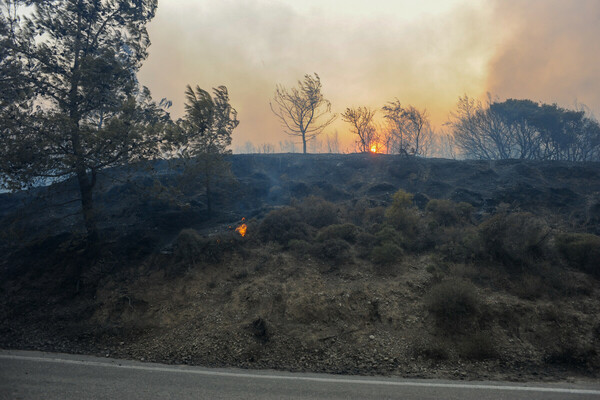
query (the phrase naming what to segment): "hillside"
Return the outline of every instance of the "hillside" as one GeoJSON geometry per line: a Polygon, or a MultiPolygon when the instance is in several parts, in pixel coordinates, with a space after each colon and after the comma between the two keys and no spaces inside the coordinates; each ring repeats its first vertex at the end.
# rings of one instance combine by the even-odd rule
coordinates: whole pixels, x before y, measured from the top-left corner
{"type": "Polygon", "coordinates": [[[217,186],[214,215],[206,215],[204,194],[196,181],[175,193],[168,188],[178,184],[178,170],[163,162],[135,172],[109,170],[100,178],[97,199],[101,223],[101,243],[91,247],[82,240],[83,227],[70,181],[21,193],[0,195],[1,247],[4,255],[0,262],[0,347],[78,352],[174,363],[365,374],[394,374],[404,376],[536,380],[599,377],[600,367],[600,237],[600,164],[508,161],[465,161],[405,158],[373,154],[331,155],[268,154],[231,156],[234,179],[217,186]],[[244,217],[248,227],[244,238],[234,231],[244,217]]]}

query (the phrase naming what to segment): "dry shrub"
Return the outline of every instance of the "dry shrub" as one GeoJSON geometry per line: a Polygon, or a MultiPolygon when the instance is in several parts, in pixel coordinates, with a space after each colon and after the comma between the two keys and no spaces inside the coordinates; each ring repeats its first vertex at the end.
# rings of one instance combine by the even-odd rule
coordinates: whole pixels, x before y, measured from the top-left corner
{"type": "Polygon", "coordinates": [[[556,247],[565,260],[572,266],[596,277],[600,277],[600,237],[592,234],[566,233],[557,235],[555,239],[556,247]]]}
{"type": "Polygon", "coordinates": [[[477,230],[473,227],[469,226],[463,227],[450,227],[439,229],[432,235],[438,250],[444,258],[449,261],[460,262],[466,262],[474,260],[480,257],[482,253],[482,242],[477,230]]]}
{"type": "Polygon", "coordinates": [[[338,212],[338,207],[333,203],[318,197],[310,196],[298,203],[294,205],[298,209],[303,221],[316,228],[321,228],[330,225],[339,223],[338,212]]]}
{"type": "Polygon", "coordinates": [[[464,202],[456,203],[449,200],[432,199],[427,203],[426,210],[436,223],[443,226],[447,226],[470,223],[473,210],[473,205],[464,202]]]}
{"type": "Polygon", "coordinates": [[[496,344],[492,337],[490,332],[482,331],[476,331],[475,333],[463,338],[463,339],[458,347],[460,357],[465,359],[478,361],[496,358],[498,357],[498,352],[496,344]]]}
{"type": "Polygon", "coordinates": [[[482,302],[477,294],[476,289],[471,283],[465,281],[455,280],[449,280],[438,284],[432,287],[427,294],[425,298],[425,307],[434,318],[437,327],[444,332],[451,334],[467,331],[474,328],[474,326],[480,316],[482,309],[482,302]]]}
{"type": "Polygon", "coordinates": [[[317,257],[328,261],[332,261],[336,264],[349,260],[351,258],[350,253],[350,245],[346,241],[341,239],[334,238],[332,239],[328,239],[324,241],[313,246],[313,250],[312,253],[317,257]]]}
{"type": "Polygon", "coordinates": [[[215,263],[221,261],[224,254],[239,245],[239,239],[235,235],[227,234],[211,237],[203,237],[196,231],[192,229],[184,229],[179,234],[174,243],[174,253],[177,259],[184,262],[194,264],[201,262],[208,262],[215,263]]]}
{"type": "Polygon", "coordinates": [[[412,204],[413,195],[402,190],[400,190],[394,194],[392,200],[392,204],[385,210],[385,218],[386,222],[395,228],[405,233],[413,235],[417,233],[420,217],[417,209],[412,204]]]}
{"type": "Polygon", "coordinates": [[[544,222],[529,213],[521,213],[503,214],[505,213],[496,215],[479,225],[479,231],[485,253],[494,259],[501,262],[507,267],[516,268],[530,265],[537,259],[542,258],[544,251],[544,243],[549,234],[549,229],[544,222]]]}
{"type": "Polygon", "coordinates": [[[341,239],[346,241],[350,243],[355,243],[356,239],[359,229],[356,225],[348,223],[343,224],[336,224],[325,227],[320,230],[317,235],[317,240],[322,242],[323,241],[333,239],[341,239]]]}
{"type": "Polygon", "coordinates": [[[294,239],[301,240],[305,240],[309,238],[309,231],[307,226],[303,221],[301,214],[296,208],[290,207],[283,207],[283,208],[271,211],[261,222],[258,229],[258,236],[265,242],[274,241],[286,246],[289,241],[294,239]]]}
{"type": "Polygon", "coordinates": [[[450,358],[450,345],[441,338],[434,336],[424,336],[415,334],[412,345],[412,354],[436,361],[442,361],[450,358]]]}

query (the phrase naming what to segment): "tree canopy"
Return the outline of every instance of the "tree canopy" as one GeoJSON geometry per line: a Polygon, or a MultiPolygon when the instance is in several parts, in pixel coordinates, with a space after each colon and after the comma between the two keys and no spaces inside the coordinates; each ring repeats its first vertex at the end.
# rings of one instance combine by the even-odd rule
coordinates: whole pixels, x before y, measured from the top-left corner
{"type": "Polygon", "coordinates": [[[1,171],[4,185],[11,189],[18,189],[44,180],[76,177],[79,188],[85,225],[89,235],[93,237],[97,231],[93,203],[93,191],[98,173],[108,167],[156,155],[160,123],[168,117],[151,99],[149,91],[138,84],[136,74],[146,57],[150,41],[145,26],[154,17],[157,6],[157,0],[25,0],[2,0],[6,11],[0,23],[0,39],[3,43],[0,64],[5,77],[13,89],[9,96],[2,92],[2,120],[16,120],[17,124],[3,124],[0,140],[1,171]],[[19,6],[30,6],[29,13],[19,13],[19,6]]]}
{"type": "Polygon", "coordinates": [[[315,73],[314,77],[308,74],[305,75],[303,81],[298,81],[298,86],[289,90],[277,84],[273,100],[270,104],[272,112],[278,117],[288,135],[301,137],[303,145],[303,153],[306,153],[307,146],[307,142],[318,135],[322,133],[324,129],[336,119],[336,114],[330,115],[331,109],[331,105],[321,92],[322,87],[319,75],[315,73]]]}

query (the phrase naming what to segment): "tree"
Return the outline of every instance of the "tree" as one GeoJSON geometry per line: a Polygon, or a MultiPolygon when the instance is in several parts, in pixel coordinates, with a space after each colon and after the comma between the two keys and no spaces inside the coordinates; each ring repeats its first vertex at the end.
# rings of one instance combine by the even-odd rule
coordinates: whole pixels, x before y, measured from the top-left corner
{"type": "Polygon", "coordinates": [[[422,156],[426,155],[433,136],[429,121],[429,118],[426,110],[421,111],[410,105],[406,107],[402,106],[398,99],[381,108],[384,112],[384,118],[388,120],[389,124],[386,140],[389,152],[407,155],[418,155],[422,156]]]}
{"type": "Polygon", "coordinates": [[[356,108],[347,108],[345,112],[342,115],[342,120],[351,124],[353,133],[358,136],[357,145],[360,152],[366,153],[371,151],[372,145],[377,144],[378,140],[378,137],[376,129],[373,123],[373,119],[375,115],[375,111],[366,107],[360,107],[356,108]]]}
{"type": "Polygon", "coordinates": [[[508,99],[502,102],[492,100],[490,95],[486,104],[464,96],[459,98],[457,111],[451,114],[450,126],[456,143],[466,157],[482,159],[530,159],[580,161],[600,160],[600,123],[586,114],[585,110],[570,110],[559,107],[555,104],[549,105],[528,100],[508,99]]]}
{"type": "Polygon", "coordinates": [[[214,182],[218,179],[230,175],[230,168],[224,156],[232,153],[228,148],[231,144],[233,131],[239,124],[237,117],[237,111],[230,105],[228,91],[224,85],[213,89],[213,96],[198,86],[194,89],[188,85],[185,93],[187,101],[185,105],[186,116],[177,122],[177,138],[172,141],[178,145],[177,154],[184,159],[184,176],[187,181],[195,181],[197,176],[201,176],[201,181],[206,193],[207,209],[208,213],[212,213],[212,194],[214,182]]]}
{"type": "Polygon", "coordinates": [[[331,105],[329,101],[324,98],[321,92],[321,84],[319,75],[315,73],[314,77],[310,75],[305,75],[303,81],[298,81],[298,87],[289,90],[277,84],[273,100],[270,104],[271,110],[277,116],[288,135],[301,137],[303,145],[303,153],[306,154],[307,150],[307,142],[323,132],[324,129],[336,119],[336,115],[325,116],[331,112],[331,105]]]}
{"type": "Polygon", "coordinates": [[[34,0],[18,1],[3,0],[8,9],[17,10],[19,5],[31,6],[31,15],[18,17],[18,12],[11,14],[8,35],[10,59],[20,62],[20,73],[11,75],[15,87],[27,89],[27,99],[10,99],[10,107],[3,107],[3,115],[7,109],[21,121],[17,126],[3,127],[0,141],[1,171],[4,185],[10,189],[19,189],[35,184],[75,177],[78,185],[84,223],[90,240],[97,237],[96,214],[93,201],[93,194],[99,172],[106,168],[150,157],[156,154],[160,123],[168,117],[151,99],[148,89],[139,87],[136,74],[147,55],[147,48],[150,44],[145,25],[154,17],[157,6],[157,0],[34,0]]]}

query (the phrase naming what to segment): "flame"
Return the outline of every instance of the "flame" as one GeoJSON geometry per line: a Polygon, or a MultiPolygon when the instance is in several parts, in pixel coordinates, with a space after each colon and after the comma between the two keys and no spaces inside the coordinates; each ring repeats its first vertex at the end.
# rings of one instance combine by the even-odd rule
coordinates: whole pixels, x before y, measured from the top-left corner
{"type": "Polygon", "coordinates": [[[369,150],[370,150],[371,153],[382,153],[383,147],[383,146],[378,143],[372,143],[369,150]]]}
{"type": "MultiPolygon", "coordinates": [[[[247,230],[247,226],[245,223],[241,223],[243,224],[239,226],[234,230],[237,232],[243,237],[245,237],[247,230]]],[[[246,220],[244,216],[241,221],[243,222],[246,220]]]]}

